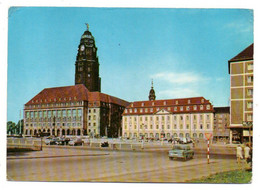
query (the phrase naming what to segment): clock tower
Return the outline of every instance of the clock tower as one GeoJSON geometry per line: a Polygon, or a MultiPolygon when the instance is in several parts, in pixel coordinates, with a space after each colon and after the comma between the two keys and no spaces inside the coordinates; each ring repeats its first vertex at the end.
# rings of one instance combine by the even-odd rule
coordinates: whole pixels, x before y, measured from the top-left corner
{"type": "Polygon", "coordinates": [[[101,79],[99,76],[99,63],[97,55],[97,48],[95,44],[95,40],[90,31],[89,30],[89,26],[87,23],[87,29],[81,37],[80,43],[78,47],[78,51],[75,64],[75,85],[78,84],[84,84],[90,92],[96,91],[100,92],[101,90],[101,79]]]}

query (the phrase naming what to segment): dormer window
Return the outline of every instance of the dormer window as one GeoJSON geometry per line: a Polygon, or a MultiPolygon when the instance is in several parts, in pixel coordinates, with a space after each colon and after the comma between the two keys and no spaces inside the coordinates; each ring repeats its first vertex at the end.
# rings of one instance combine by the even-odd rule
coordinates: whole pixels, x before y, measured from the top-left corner
{"type": "Polygon", "coordinates": [[[140,110],[141,114],[143,111],[142,107],[140,110]]]}
{"type": "Polygon", "coordinates": [[[183,106],[181,106],[180,109],[180,111],[183,111],[183,106]]]}
{"type": "Polygon", "coordinates": [[[203,110],[203,105],[200,105],[200,110],[203,110]]]}
{"type": "Polygon", "coordinates": [[[207,110],[211,109],[210,108],[210,105],[207,105],[207,110]]]}
{"type": "Polygon", "coordinates": [[[125,109],[125,113],[128,113],[128,111],[129,110],[125,109]]]}
{"type": "Polygon", "coordinates": [[[154,106],[154,102],[152,102],[152,106],[154,106]]]}
{"type": "Polygon", "coordinates": [[[178,101],[174,102],[178,105],[178,101]]]}
{"type": "Polygon", "coordinates": [[[136,107],[134,110],[135,114],[137,111],[136,107]]]}
{"type": "Polygon", "coordinates": [[[204,99],[201,99],[201,103],[204,103],[204,99]]]}
{"type": "Polygon", "coordinates": [[[174,107],[174,111],[177,111],[177,107],[174,107]]]}
{"type": "Polygon", "coordinates": [[[142,103],[141,106],[144,106],[144,103],[142,103]]]}
{"type": "Polygon", "coordinates": [[[133,104],[131,104],[131,107],[133,107],[133,104]]]}
{"type": "Polygon", "coordinates": [[[193,107],[194,110],[197,110],[197,106],[195,104],[193,107]]]}
{"type": "Polygon", "coordinates": [[[187,111],[191,109],[190,108],[189,106],[186,106],[186,109],[187,111]]]}
{"type": "Polygon", "coordinates": [[[166,101],[164,101],[164,105],[166,105],[166,101]]]}

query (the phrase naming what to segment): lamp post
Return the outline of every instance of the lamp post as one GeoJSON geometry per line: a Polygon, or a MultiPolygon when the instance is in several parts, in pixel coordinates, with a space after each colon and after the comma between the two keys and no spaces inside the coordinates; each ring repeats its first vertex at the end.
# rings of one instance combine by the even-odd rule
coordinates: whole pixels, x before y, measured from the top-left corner
{"type": "Polygon", "coordinates": [[[252,121],[243,121],[243,125],[244,127],[248,127],[249,129],[249,142],[251,146],[251,130],[253,125],[252,121]]]}

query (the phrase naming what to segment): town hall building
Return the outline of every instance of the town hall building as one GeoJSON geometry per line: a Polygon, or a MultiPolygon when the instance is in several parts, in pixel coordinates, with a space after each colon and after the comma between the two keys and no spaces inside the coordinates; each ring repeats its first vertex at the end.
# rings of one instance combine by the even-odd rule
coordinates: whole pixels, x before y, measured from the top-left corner
{"type": "Polygon", "coordinates": [[[95,40],[89,29],[87,25],[87,29],[81,37],[75,64],[75,85],[51,88],[45,88],[24,105],[24,135],[36,135],[45,132],[55,136],[68,135],[75,135],[79,136],[83,135],[116,137],[121,136],[122,132],[121,122],[124,109],[130,104],[126,101],[103,93],[101,93],[101,79],[99,75],[99,62],[97,54],[97,48],[95,44],[95,40]]]}

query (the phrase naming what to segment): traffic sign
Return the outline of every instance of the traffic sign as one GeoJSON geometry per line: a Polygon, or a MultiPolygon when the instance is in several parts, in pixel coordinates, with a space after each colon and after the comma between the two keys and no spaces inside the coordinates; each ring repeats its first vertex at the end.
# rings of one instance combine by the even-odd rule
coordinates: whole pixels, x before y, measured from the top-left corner
{"type": "Polygon", "coordinates": [[[212,136],[212,133],[205,133],[205,137],[207,138],[208,141],[212,136]]]}

